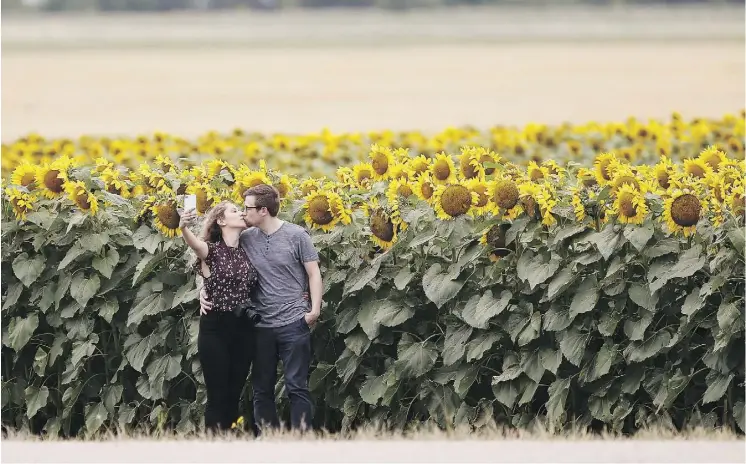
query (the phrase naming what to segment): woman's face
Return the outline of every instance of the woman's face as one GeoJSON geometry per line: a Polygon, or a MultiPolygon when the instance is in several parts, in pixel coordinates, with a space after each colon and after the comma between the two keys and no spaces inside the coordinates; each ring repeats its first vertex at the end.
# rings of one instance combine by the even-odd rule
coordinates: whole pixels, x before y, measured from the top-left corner
{"type": "Polygon", "coordinates": [[[225,209],[222,221],[221,222],[221,227],[224,227],[240,229],[242,230],[247,228],[246,224],[243,218],[243,212],[236,204],[231,204],[225,209]]]}

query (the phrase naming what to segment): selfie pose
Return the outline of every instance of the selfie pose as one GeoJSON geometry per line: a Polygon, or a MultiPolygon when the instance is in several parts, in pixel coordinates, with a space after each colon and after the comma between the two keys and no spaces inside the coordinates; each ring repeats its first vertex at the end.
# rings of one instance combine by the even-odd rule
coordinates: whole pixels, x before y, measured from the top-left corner
{"type": "Polygon", "coordinates": [[[209,312],[201,310],[198,339],[198,353],[207,390],[207,403],[205,415],[205,425],[208,430],[217,431],[229,429],[239,416],[239,402],[254,356],[253,324],[246,312],[251,292],[257,284],[257,273],[249,258],[239,245],[240,234],[246,227],[241,209],[231,202],[223,201],[207,212],[200,239],[187,228],[196,218],[195,210],[188,210],[183,213],[179,224],[186,242],[195,252],[198,258],[194,270],[204,278],[203,290],[214,304],[209,312]]]}
{"type": "MultiPolygon", "coordinates": [[[[247,190],[244,195],[244,220],[249,228],[240,234],[241,247],[256,267],[259,281],[253,302],[258,319],[255,331],[256,355],[251,379],[254,392],[254,421],[260,432],[263,427],[276,428],[280,426],[275,405],[275,390],[278,362],[282,360],[286,390],[289,394],[291,413],[290,424],[293,429],[303,430],[310,427],[313,419],[312,402],[308,387],[308,378],[312,356],[310,328],[315,324],[320,315],[323,286],[319,266],[319,257],[308,232],[300,226],[283,221],[277,217],[280,204],[279,192],[272,186],[261,184],[247,190]],[[311,300],[309,308],[308,292],[311,300]]],[[[200,295],[201,310],[214,310],[217,301],[203,290],[200,295]]]]}

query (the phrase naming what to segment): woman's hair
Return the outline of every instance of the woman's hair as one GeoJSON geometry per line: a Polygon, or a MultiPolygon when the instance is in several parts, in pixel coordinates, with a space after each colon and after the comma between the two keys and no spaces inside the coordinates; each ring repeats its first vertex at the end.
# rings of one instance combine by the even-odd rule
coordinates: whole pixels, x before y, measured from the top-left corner
{"type": "Polygon", "coordinates": [[[208,211],[204,220],[200,239],[206,242],[218,242],[222,237],[220,226],[218,224],[218,220],[224,218],[225,210],[233,204],[230,201],[224,200],[213,207],[208,211]]]}

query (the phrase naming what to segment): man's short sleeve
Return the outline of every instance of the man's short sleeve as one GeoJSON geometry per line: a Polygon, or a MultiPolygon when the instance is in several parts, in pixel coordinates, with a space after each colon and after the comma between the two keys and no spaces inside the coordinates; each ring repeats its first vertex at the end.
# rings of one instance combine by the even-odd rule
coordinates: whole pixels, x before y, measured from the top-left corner
{"type": "Polygon", "coordinates": [[[319,261],[319,257],[318,253],[313,244],[312,239],[308,232],[304,230],[298,234],[299,245],[299,249],[301,262],[305,263],[315,261],[319,261]]]}

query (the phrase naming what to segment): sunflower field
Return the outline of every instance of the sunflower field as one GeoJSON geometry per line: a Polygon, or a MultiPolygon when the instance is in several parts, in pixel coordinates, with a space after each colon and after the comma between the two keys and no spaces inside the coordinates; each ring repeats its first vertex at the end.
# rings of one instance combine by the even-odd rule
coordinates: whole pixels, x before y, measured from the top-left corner
{"type": "MultiPolygon", "coordinates": [[[[283,198],[281,218],[306,226],[319,250],[324,284],[322,316],[314,331],[314,360],[309,384],[316,404],[315,425],[334,431],[376,422],[392,429],[429,421],[443,427],[529,426],[538,422],[557,430],[570,425],[626,433],[657,424],[674,429],[721,426],[744,432],[744,112],[722,118],[685,120],[676,114],[666,121],[550,126],[451,128],[430,136],[418,132],[296,135],[211,132],[193,141],[162,133],[130,139],[85,138],[50,141],[35,133],[2,147],[2,426],[52,435],[87,435],[119,427],[186,433],[201,430],[206,395],[196,344],[198,325],[197,283],[188,268],[192,258],[177,229],[182,194],[196,194],[199,215],[224,198],[241,203],[243,190],[261,183],[276,185],[283,198]]],[[[276,392],[281,409],[287,414],[288,402],[280,376],[276,392]]],[[[247,387],[242,409],[250,417],[250,391],[247,387]]]]}

